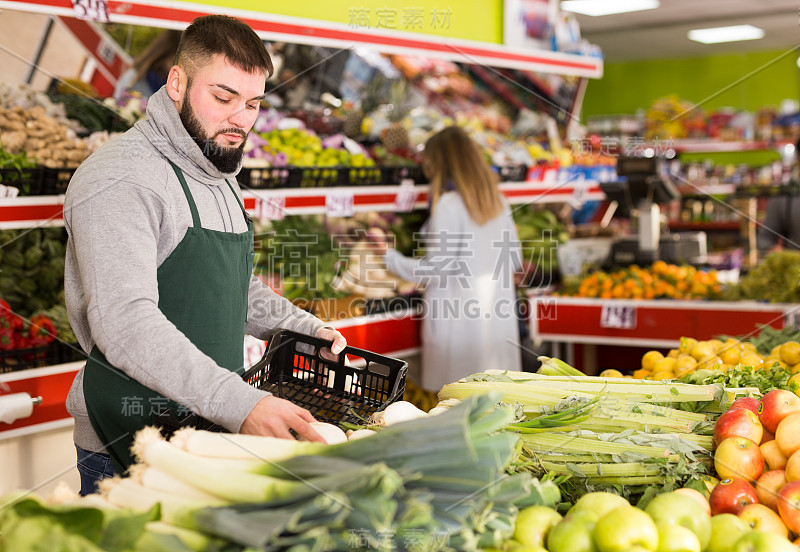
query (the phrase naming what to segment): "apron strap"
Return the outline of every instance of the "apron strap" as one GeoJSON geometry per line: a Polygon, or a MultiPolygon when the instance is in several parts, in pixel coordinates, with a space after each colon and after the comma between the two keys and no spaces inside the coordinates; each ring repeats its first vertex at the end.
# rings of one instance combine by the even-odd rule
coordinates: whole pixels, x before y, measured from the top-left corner
{"type": "Polygon", "coordinates": [[[172,161],[168,160],[179,180],[188,203],[191,213],[193,221],[193,226],[196,228],[201,228],[201,225],[198,211],[181,169],[175,165],[172,161]]]}
{"type": "Polygon", "coordinates": [[[238,194],[234,190],[230,182],[226,178],[226,182],[229,188],[233,195],[236,199],[244,215],[245,221],[249,228],[252,221],[251,217],[246,211],[243,205],[243,203],[238,194]]]}

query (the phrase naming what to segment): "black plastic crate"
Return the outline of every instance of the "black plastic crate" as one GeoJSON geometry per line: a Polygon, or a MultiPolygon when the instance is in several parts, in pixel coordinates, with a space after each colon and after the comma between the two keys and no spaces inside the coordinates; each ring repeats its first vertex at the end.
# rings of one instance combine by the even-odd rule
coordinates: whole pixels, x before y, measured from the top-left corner
{"type": "Polygon", "coordinates": [[[353,167],[343,168],[340,170],[344,171],[347,177],[347,184],[350,186],[361,186],[380,185],[383,181],[383,176],[380,167],[373,166],[371,167],[353,167]]]}
{"type": "Polygon", "coordinates": [[[241,187],[245,188],[260,189],[268,189],[285,188],[290,186],[290,169],[287,167],[268,167],[264,168],[243,168],[237,176],[237,180],[241,187]]]}
{"type": "Polygon", "coordinates": [[[59,195],[65,193],[69,183],[77,168],[56,168],[42,167],[42,174],[41,188],[38,194],[43,195],[59,195]]]}
{"type": "Polygon", "coordinates": [[[12,187],[19,189],[19,195],[40,195],[42,183],[42,167],[23,168],[19,169],[11,167],[4,167],[0,169],[0,184],[12,187]]]}
{"type": "Polygon", "coordinates": [[[345,366],[343,353],[338,361],[332,361],[322,357],[319,351],[330,346],[332,342],[288,330],[281,330],[270,338],[263,358],[242,376],[249,384],[292,402],[309,410],[318,420],[334,423],[348,422],[358,423],[403,397],[407,368],[407,362],[348,346],[344,352],[355,366],[345,366]]]}
{"type": "Polygon", "coordinates": [[[289,167],[290,174],[289,179],[289,187],[304,188],[313,188],[345,186],[349,185],[349,176],[345,169],[338,167],[322,167],[312,166],[302,167],[296,166],[294,167],[289,167]]]}
{"type": "Polygon", "coordinates": [[[426,183],[427,181],[420,166],[382,166],[381,171],[383,177],[382,184],[387,185],[397,185],[401,184],[403,180],[410,179],[416,184],[426,183]]]}
{"type": "Polygon", "coordinates": [[[499,166],[495,168],[498,173],[500,182],[526,182],[529,169],[528,165],[513,165],[511,166],[499,166]]]}

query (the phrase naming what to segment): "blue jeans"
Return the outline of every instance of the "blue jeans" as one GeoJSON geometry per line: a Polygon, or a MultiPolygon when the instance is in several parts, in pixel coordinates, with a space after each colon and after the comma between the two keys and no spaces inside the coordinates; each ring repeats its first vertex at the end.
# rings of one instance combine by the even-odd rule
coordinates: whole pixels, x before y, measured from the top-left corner
{"type": "Polygon", "coordinates": [[[108,454],[88,451],[81,448],[76,445],[77,453],[77,468],[79,472],[81,485],[80,495],[83,496],[97,492],[97,484],[103,479],[113,477],[116,473],[111,457],[108,454]]]}

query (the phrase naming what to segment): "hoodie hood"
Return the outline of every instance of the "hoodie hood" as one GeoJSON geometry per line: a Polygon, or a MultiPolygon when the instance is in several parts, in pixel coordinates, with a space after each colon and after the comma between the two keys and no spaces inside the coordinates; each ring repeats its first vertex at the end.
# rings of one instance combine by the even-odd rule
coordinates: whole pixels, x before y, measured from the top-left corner
{"type": "Polygon", "coordinates": [[[136,123],[134,127],[142,133],[165,157],[176,165],[188,176],[197,181],[210,185],[218,185],[223,183],[225,179],[233,179],[238,173],[242,164],[232,173],[224,173],[218,170],[203,154],[201,149],[188,133],[182,122],[177,108],[167,92],[165,86],[163,86],[148,99],[146,111],[147,118],[136,123]]]}

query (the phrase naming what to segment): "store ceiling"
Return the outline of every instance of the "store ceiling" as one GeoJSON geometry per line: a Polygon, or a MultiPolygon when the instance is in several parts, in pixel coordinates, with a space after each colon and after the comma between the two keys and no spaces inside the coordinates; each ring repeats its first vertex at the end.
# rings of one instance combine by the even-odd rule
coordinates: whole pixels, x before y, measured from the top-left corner
{"type": "Polygon", "coordinates": [[[711,55],[752,51],[789,49],[800,45],[800,3],[796,0],[661,0],[661,6],[653,10],[598,17],[577,15],[583,37],[601,47],[607,62],[667,58],[701,57],[711,55]],[[758,40],[706,45],[689,40],[686,35],[690,29],[733,25],[750,24],[764,29],[765,37],[758,40]]]}

